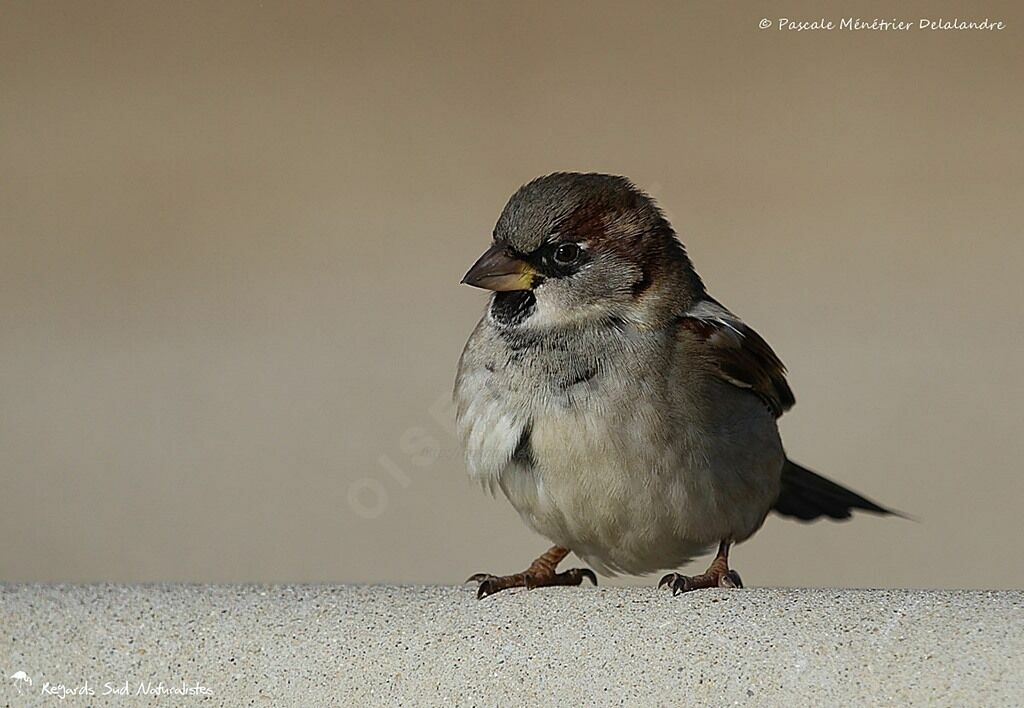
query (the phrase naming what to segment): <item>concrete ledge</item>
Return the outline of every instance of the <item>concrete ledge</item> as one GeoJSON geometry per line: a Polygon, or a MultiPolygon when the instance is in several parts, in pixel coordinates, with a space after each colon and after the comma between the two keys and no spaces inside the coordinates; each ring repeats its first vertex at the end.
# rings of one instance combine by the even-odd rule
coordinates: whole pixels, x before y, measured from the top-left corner
{"type": "Polygon", "coordinates": [[[503,593],[477,602],[472,588],[367,586],[82,586],[0,585],[0,701],[15,705],[159,704],[270,705],[571,704],[891,704],[1024,705],[1024,592],[803,590],[769,589],[704,591],[675,597],[651,588],[561,588],[503,593]],[[74,695],[87,682],[94,695],[74,695]],[[127,685],[129,696],[105,691],[127,685]],[[67,690],[63,701],[45,689],[53,691],[67,690]],[[32,681],[8,678],[21,671],[32,681]]]}

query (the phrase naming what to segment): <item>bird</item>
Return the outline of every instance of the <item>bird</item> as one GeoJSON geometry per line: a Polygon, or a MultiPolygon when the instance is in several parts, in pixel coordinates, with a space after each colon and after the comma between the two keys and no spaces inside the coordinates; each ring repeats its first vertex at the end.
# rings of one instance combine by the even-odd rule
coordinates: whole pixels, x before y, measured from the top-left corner
{"type": "Polygon", "coordinates": [[[511,196],[496,222],[490,246],[465,275],[461,283],[492,291],[485,312],[470,335],[458,363],[454,392],[456,425],[469,476],[495,494],[500,490],[529,527],[554,544],[524,571],[507,575],[473,574],[479,599],[515,587],[577,586],[600,575],[642,575],[669,569],[657,586],[677,594],[701,588],[742,588],[741,576],[729,565],[729,548],[753,536],[771,511],[802,521],[849,518],[855,509],[882,515],[896,513],[788,459],[776,421],[796,403],[781,360],[761,335],[709,294],[676,233],[657,203],[625,176],[559,171],[527,182],[511,196]],[[718,547],[707,571],[690,577],[675,570],[718,547]],[[590,567],[558,571],[558,564],[572,551],[590,567]]]}

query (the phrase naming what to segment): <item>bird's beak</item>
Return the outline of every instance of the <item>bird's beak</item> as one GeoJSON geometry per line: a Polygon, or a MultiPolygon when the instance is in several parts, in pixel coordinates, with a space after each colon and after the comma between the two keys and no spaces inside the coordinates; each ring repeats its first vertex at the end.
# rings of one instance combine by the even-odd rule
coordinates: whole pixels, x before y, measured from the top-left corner
{"type": "Polygon", "coordinates": [[[538,273],[530,264],[509,254],[504,244],[496,243],[478,259],[462,279],[462,283],[477,287],[495,291],[530,290],[538,273]]]}

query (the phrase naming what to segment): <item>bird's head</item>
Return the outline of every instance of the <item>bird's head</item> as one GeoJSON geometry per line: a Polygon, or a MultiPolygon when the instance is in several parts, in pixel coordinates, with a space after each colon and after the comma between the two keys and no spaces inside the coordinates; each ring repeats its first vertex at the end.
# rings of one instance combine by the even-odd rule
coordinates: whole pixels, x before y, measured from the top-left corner
{"type": "Polygon", "coordinates": [[[583,326],[605,322],[628,322],[641,327],[656,326],[662,319],[680,311],[703,294],[703,287],[675,233],[652,199],[623,177],[601,174],[557,173],[535,179],[518,190],[508,201],[494,229],[492,245],[464,276],[463,283],[495,291],[489,314],[499,325],[534,328],[583,326]]]}

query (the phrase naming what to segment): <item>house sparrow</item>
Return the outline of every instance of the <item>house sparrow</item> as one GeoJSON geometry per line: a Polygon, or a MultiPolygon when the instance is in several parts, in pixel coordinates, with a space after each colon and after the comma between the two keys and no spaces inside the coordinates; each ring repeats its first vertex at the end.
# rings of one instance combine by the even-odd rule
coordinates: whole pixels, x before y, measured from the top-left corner
{"type": "Polygon", "coordinates": [[[891,511],[786,459],[776,420],[795,403],[782,363],[763,338],[709,294],[668,221],[652,199],[624,177],[600,174],[555,173],[527,183],[510,198],[495,226],[492,244],[461,282],[493,291],[487,310],[470,337],[459,362],[455,391],[457,422],[470,476],[492,490],[500,488],[527,525],[555,544],[524,572],[505,576],[474,574],[480,598],[508,588],[571,585],[597,578],[590,569],[555,570],[571,550],[601,574],[642,574],[678,567],[717,545],[719,552],[705,573],[691,577],[672,572],[660,581],[677,593],[705,587],[743,587],[739,575],[727,565],[729,548],[757,531],[770,511],[806,521],[821,517],[847,519],[854,508],[887,515],[891,511]]]}

